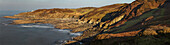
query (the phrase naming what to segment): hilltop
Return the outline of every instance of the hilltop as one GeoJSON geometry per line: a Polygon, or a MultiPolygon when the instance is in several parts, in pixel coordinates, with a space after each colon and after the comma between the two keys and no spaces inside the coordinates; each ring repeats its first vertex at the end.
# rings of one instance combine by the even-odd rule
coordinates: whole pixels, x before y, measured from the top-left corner
{"type": "MultiPolygon", "coordinates": [[[[109,42],[102,42],[103,44],[100,45],[102,45],[106,44],[110,45],[114,43],[119,42],[123,44],[125,43],[130,44],[130,42],[125,42],[131,40],[135,41],[134,40],[135,40],[139,41],[138,44],[140,41],[140,40],[137,40],[140,36],[141,41],[142,41],[145,43],[145,40],[142,40],[146,38],[143,36],[149,35],[154,38],[156,37],[151,35],[153,35],[162,36],[158,38],[160,38],[165,37],[168,41],[163,42],[161,43],[165,43],[169,41],[169,39],[167,35],[169,35],[170,31],[169,17],[169,13],[168,12],[170,7],[169,6],[169,0],[137,0],[129,4],[123,3],[125,4],[116,4],[100,7],[99,8],[93,7],[88,7],[73,9],[61,9],[57,8],[51,9],[40,9],[30,12],[26,12],[22,13],[12,16],[5,16],[5,18],[17,18],[20,20],[14,20],[12,24],[19,24],[38,23],[49,23],[54,25],[56,27],[54,28],[65,29],[71,29],[73,33],[78,32],[83,32],[83,35],[72,38],[76,41],[70,41],[66,44],[78,44],[75,42],[81,41],[79,42],[84,42],[84,44],[92,45],[97,44],[99,44],[103,41],[113,41],[114,42],[107,43],[109,42]],[[113,39],[111,40],[105,40],[107,39],[113,39]],[[122,41],[120,41],[115,39],[119,39],[122,41]],[[128,37],[126,38],[121,38],[123,37],[128,37]],[[95,43],[90,43],[92,42],[97,42],[95,43]],[[136,38],[135,39],[133,40],[132,38],[136,38]],[[117,41],[114,41],[112,40],[116,40],[117,41]],[[164,34],[166,35],[161,35],[164,34]],[[99,41],[100,39],[101,41],[99,41]]],[[[152,41],[155,39],[151,40],[152,41]]]]}

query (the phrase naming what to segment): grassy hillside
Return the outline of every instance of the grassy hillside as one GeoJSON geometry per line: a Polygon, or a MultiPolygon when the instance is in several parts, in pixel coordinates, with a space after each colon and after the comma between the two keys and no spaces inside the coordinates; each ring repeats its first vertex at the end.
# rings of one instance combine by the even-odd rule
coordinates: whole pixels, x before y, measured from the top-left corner
{"type": "MultiPolygon", "coordinates": [[[[85,44],[93,44],[91,45],[98,44],[106,44],[108,43],[108,45],[113,44],[117,44],[121,43],[121,45],[126,44],[132,45],[131,44],[132,42],[140,45],[139,41],[140,42],[141,42],[147,45],[148,43],[144,41],[149,38],[154,38],[149,41],[153,42],[157,41],[161,41],[163,40],[158,40],[165,37],[168,41],[169,40],[168,36],[165,34],[170,33],[170,23],[169,16],[170,18],[169,11],[170,10],[169,3],[170,1],[168,0],[137,0],[129,4],[123,3],[125,4],[115,4],[101,7],[97,8],[93,7],[88,7],[73,9],[61,9],[57,8],[51,9],[40,9],[30,12],[26,12],[22,13],[12,16],[5,16],[5,18],[19,18],[19,20],[15,20],[14,19],[13,24],[18,24],[37,23],[49,23],[54,25],[56,27],[54,28],[65,29],[71,29],[73,33],[78,32],[82,32],[84,33],[80,36],[79,36],[72,38],[76,41],[70,42],[74,44],[74,42],[79,42],[77,41],[85,42],[85,44]],[[145,38],[145,35],[158,35],[163,36],[157,39],[156,38],[158,37],[153,36],[145,38]],[[102,42],[100,41],[105,41],[107,39],[106,41],[113,41],[114,42],[102,42]],[[94,43],[89,43],[89,41],[96,42],[94,43]],[[121,37],[126,37],[124,38],[119,38],[121,37]],[[118,40],[115,39],[120,39],[120,41],[118,40]],[[111,39],[113,39],[114,40],[108,40],[111,39]],[[166,35],[161,35],[164,34],[166,35]],[[133,37],[134,36],[136,37],[133,37]],[[133,38],[135,39],[132,39],[133,38]],[[138,40],[139,39],[141,40],[138,40]],[[157,40],[154,40],[155,39],[157,40]],[[126,42],[127,41],[129,42],[126,42]]],[[[161,44],[165,44],[167,41],[163,42],[159,43],[161,44]]]]}
{"type": "Polygon", "coordinates": [[[169,37],[170,29],[170,17],[169,19],[170,13],[168,13],[170,6],[168,6],[170,2],[168,1],[166,1],[164,5],[156,9],[154,9],[150,11],[143,13],[141,16],[137,17],[134,18],[129,20],[125,23],[122,25],[118,27],[112,28],[113,29],[105,32],[106,33],[100,34],[97,36],[96,36],[94,40],[90,42],[87,42],[83,45],[169,45],[170,43],[170,35],[169,37]]]}

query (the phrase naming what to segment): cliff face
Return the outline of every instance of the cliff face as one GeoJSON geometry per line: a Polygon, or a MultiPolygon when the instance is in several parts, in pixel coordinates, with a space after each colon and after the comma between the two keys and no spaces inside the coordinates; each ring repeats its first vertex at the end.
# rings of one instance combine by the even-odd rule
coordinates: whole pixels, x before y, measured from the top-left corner
{"type": "Polygon", "coordinates": [[[96,24],[100,22],[101,22],[102,18],[105,18],[103,17],[107,15],[107,17],[110,17],[109,13],[115,12],[121,10],[119,9],[123,8],[129,4],[115,4],[113,5],[106,6],[98,8],[97,8],[90,12],[84,15],[82,15],[84,16],[80,19],[88,23],[92,23],[96,24]]]}
{"type": "Polygon", "coordinates": [[[83,16],[85,17],[81,19],[86,20],[87,20],[91,23],[92,22],[97,22],[100,28],[112,28],[118,26],[119,26],[124,23],[128,20],[134,17],[140,16],[141,15],[145,12],[150,11],[150,10],[158,8],[158,7],[163,5],[166,0],[137,0],[135,1],[130,4],[125,4],[121,6],[115,6],[115,9],[111,12],[109,12],[106,14],[101,15],[103,14],[95,14],[95,12],[91,12],[94,14],[90,15],[83,16]]]}
{"type": "Polygon", "coordinates": [[[86,45],[169,45],[170,41],[168,34],[169,36],[170,32],[170,17],[169,19],[170,13],[168,13],[170,6],[170,0],[166,0],[162,6],[159,6],[159,8],[148,11],[144,13],[141,14],[143,15],[130,19],[131,20],[127,20],[127,22],[123,24],[123,25],[116,28],[112,28],[110,31],[106,31],[105,33],[97,35],[93,41],[84,43],[86,45]]]}
{"type": "MultiPolygon", "coordinates": [[[[145,19],[149,16],[145,15],[141,17],[140,16],[145,13],[154,9],[156,9],[164,4],[166,0],[137,0],[135,1],[130,4],[125,4],[122,6],[117,6],[116,5],[115,10],[112,11],[105,14],[105,13],[98,14],[94,15],[96,14],[92,12],[90,12],[94,14],[92,15],[87,15],[81,18],[81,20],[85,21],[85,22],[94,24],[95,26],[93,27],[97,27],[97,29],[93,28],[95,29],[87,29],[90,31],[84,31],[87,32],[91,32],[90,34],[93,32],[94,33],[93,35],[86,35],[90,33],[86,33],[79,37],[74,38],[77,39],[82,39],[82,37],[85,38],[87,38],[87,36],[90,37],[96,35],[94,32],[97,32],[97,34],[99,33],[118,33],[128,31],[134,31],[132,30],[125,30],[128,28],[131,26],[132,26],[138,23],[139,22],[143,21],[143,19],[145,19]],[[132,19],[134,18],[140,18],[138,19],[133,21],[133,20],[132,19]],[[132,21],[127,22],[128,20],[132,20],[132,21]],[[125,24],[124,23],[126,22],[126,24],[124,25],[121,24],[125,24]],[[96,31],[97,30],[99,31],[96,31]]],[[[138,34],[137,32],[136,34],[138,34]]],[[[106,34],[105,36],[107,36],[106,34]]]]}
{"type": "Polygon", "coordinates": [[[54,25],[56,27],[54,28],[65,29],[71,29],[73,33],[74,32],[83,32],[84,34],[80,36],[75,37],[72,39],[79,41],[83,41],[83,39],[92,37],[97,36],[95,39],[107,39],[115,37],[119,37],[134,36],[138,35],[138,33],[142,32],[141,36],[142,35],[158,35],[158,33],[163,33],[164,32],[169,33],[169,19],[169,15],[168,11],[170,7],[169,6],[169,0],[137,0],[129,4],[117,4],[101,7],[97,8],[93,7],[89,7],[74,9],[60,9],[56,8],[52,9],[40,9],[30,12],[26,12],[22,13],[12,16],[5,16],[5,18],[19,18],[19,20],[15,20],[14,19],[13,24],[18,24],[37,23],[49,23],[54,25]],[[155,26],[162,27],[164,28],[154,29],[153,25],[155,26]],[[148,29],[151,28],[153,29],[148,29]],[[164,29],[165,28],[167,29],[164,29]],[[158,31],[159,29],[159,32],[158,31]]]}

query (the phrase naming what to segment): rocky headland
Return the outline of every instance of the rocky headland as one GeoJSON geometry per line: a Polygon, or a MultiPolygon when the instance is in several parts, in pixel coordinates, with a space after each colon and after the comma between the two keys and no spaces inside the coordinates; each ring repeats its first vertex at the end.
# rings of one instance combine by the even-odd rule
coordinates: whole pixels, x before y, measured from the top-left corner
{"type": "MultiPolygon", "coordinates": [[[[119,42],[123,44],[131,44],[132,43],[127,41],[133,40],[133,41],[138,39],[139,37],[143,37],[141,38],[144,39],[146,38],[142,36],[148,36],[148,35],[155,38],[155,35],[159,36],[163,36],[158,38],[166,37],[168,41],[163,42],[161,43],[165,43],[169,41],[170,40],[166,35],[166,34],[169,35],[170,31],[170,21],[169,17],[170,17],[169,11],[170,1],[168,0],[137,0],[129,4],[126,3],[122,4],[116,4],[100,7],[99,8],[93,7],[87,7],[75,9],[61,9],[57,8],[51,9],[40,9],[30,12],[26,12],[14,15],[15,16],[6,16],[3,18],[16,18],[20,20],[13,20],[13,23],[11,24],[19,24],[38,23],[47,23],[52,24],[56,27],[54,28],[63,29],[69,29],[73,31],[70,31],[75,33],[78,32],[82,32],[84,33],[80,36],[79,36],[72,38],[76,41],[69,41],[65,44],[79,44],[75,42],[83,42],[84,45],[93,45],[97,44],[101,45],[107,44],[110,45],[114,43],[119,42]],[[123,38],[123,37],[127,37],[128,38],[123,38]],[[108,42],[109,41],[113,41],[113,42],[108,42]],[[95,42],[96,43],[91,43],[91,42],[95,42]],[[102,44],[101,43],[101,42],[104,43],[102,44]],[[133,39],[131,38],[134,38],[134,40],[133,39]],[[111,40],[106,40],[109,39],[111,40]],[[107,41],[105,42],[102,41],[107,41]],[[114,41],[112,40],[116,40],[114,41]],[[163,34],[165,35],[162,35],[163,34]],[[125,42],[126,41],[128,42],[125,42]]],[[[144,41],[142,40],[144,43],[145,39],[144,41]]]]}

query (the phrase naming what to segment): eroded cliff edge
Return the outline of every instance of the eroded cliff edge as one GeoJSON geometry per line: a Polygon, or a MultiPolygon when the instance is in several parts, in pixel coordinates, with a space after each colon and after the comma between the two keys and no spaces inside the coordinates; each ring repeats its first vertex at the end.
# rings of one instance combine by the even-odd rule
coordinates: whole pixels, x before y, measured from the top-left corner
{"type": "MultiPolygon", "coordinates": [[[[95,39],[107,39],[115,37],[135,36],[140,32],[146,32],[146,34],[141,34],[144,35],[158,35],[157,32],[153,31],[153,32],[151,31],[155,29],[147,29],[146,30],[142,28],[146,28],[152,25],[157,26],[157,25],[165,27],[166,33],[170,33],[168,32],[169,30],[168,21],[163,23],[160,22],[155,24],[152,20],[153,19],[156,17],[158,17],[158,19],[157,18],[154,20],[158,20],[161,19],[162,18],[164,19],[165,17],[167,18],[168,14],[165,14],[169,12],[164,11],[168,9],[168,7],[166,7],[168,4],[169,0],[137,0],[129,4],[115,4],[98,8],[93,7],[89,7],[74,9],[60,9],[56,8],[52,9],[40,9],[30,12],[26,12],[22,13],[12,16],[5,16],[5,18],[17,18],[20,20],[15,20],[14,19],[13,24],[19,24],[36,23],[49,23],[54,25],[56,27],[54,28],[65,29],[71,29],[73,33],[74,32],[83,32],[83,35],[73,38],[74,40],[79,41],[88,41],[86,40],[82,40],[84,39],[93,37],[97,37],[95,39]],[[160,15],[166,15],[161,17],[160,15]],[[166,1],[166,6],[165,4],[166,1]],[[149,12],[151,13],[146,13],[149,12]],[[148,32],[146,31],[148,30],[148,32]],[[163,9],[164,8],[166,9],[163,9]],[[146,23],[147,22],[149,23],[146,23]]],[[[161,31],[164,28],[160,28],[161,31]]],[[[164,20],[170,20],[169,19],[169,18],[167,19],[164,20]]],[[[165,32],[164,30],[161,32],[165,32]]],[[[152,28],[151,26],[150,28],[152,28]]],[[[95,38],[91,38],[93,39],[95,38]]]]}

